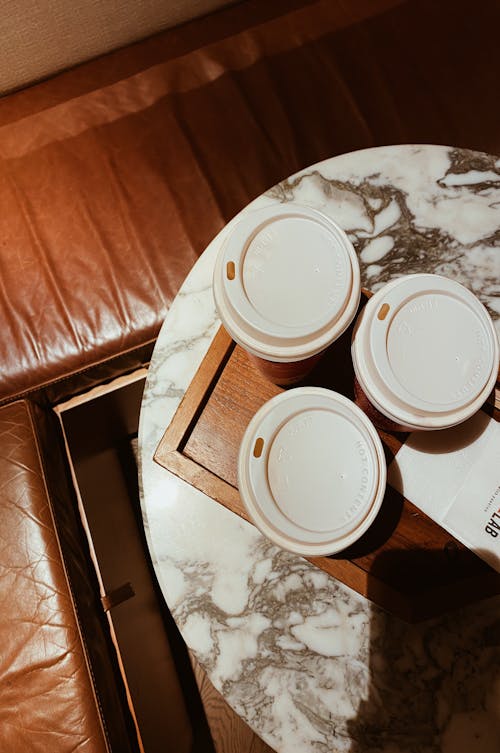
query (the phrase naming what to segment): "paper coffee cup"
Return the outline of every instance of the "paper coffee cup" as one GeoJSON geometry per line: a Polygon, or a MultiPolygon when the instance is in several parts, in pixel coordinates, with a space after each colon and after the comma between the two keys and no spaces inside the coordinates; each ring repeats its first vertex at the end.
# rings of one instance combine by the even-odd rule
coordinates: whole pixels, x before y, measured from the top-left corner
{"type": "Polygon", "coordinates": [[[215,301],[221,321],[233,339],[252,356],[265,362],[260,366],[266,372],[265,361],[270,363],[267,376],[281,385],[304,375],[300,363],[309,359],[312,366],[316,357],[344,332],[356,314],[360,298],[360,276],[358,260],[353,247],[343,230],[327,216],[309,207],[287,204],[249,211],[239,221],[218,254],[215,267],[213,285],[215,301]]]}
{"type": "Polygon", "coordinates": [[[338,393],[323,388],[301,387],[286,391],[268,401],[252,418],[241,443],[238,462],[238,480],[241,499],[252,520],[262,533],[282,548],[306,556],[328,555],[345,549],[364,533],[375,519],[383,499],[386,482],[386,465],[382,445],[374,427],[364,414],[354,403],[338,393]]]}
{"type": "MultiPolygon", "coordinates": [[[[352,358],[356,378],[369,403],[381,414],[407,430],[441,429],[457,425],[472,416],[487,399],[497,380],[499,357],[498,340],[491,317],[475,295],[459,283],[438,275],[419,274],[402,277],[391,282],[378,291],[368,302],[355,325],[352,343],[352,358]]],[[[368,413],[375,423],[376,418],[368,413]]]]}

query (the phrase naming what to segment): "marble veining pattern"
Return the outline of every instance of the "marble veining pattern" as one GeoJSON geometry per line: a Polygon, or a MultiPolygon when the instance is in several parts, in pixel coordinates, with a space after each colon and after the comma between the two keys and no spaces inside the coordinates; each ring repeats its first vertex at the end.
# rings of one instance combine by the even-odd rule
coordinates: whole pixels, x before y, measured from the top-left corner
{"type": "Polygon", "coordinates": [[[269,195],[281,202],[294,201],[314,205],[335,217],[348,233],[359,254],[363,284],[375,290],[390,280],[403,274],[430,271],[450,277],[470,287],[482,300],[496,321],[500,316],[500,228],[499,224],[500,196],[500,159],[464,150],[392,147],[392,155],[398,154],[398,165],[387,165],[387,149],[381,150],[376,171],[367,175],[352,170],[351,161],[360,160],[372,149],[330,160],[285,181],[270,191],[269,195]]]}
{"type": "MultiPolygon", "coordinates": [[[[162,590],[183,636],[226,699],[263,739],[281,753],[348,751],[357,753],[497,753],[500,749],[500,599],[494,599],[414,627],[388,615],[305,560],[275,548],[251,526],[152,462],[153,452],[219,326],[210,289],[214,259],[228,227],[210,245],[192,271],[171,308],[158,340],[144,395],[139,436],[143,517],[150,550],[162,590]]],[[[485,303],[500,329],[500,160],[488,155],[436,146],[398,146],[360,151],[328,160],[287,179],[244,210],[268,203],[294,201],[319,208],[336,219],[349,234],[359,254],[364,285],[375,289],[402,273],[426,271],[442,273],[468,285],[485,303]]]]}

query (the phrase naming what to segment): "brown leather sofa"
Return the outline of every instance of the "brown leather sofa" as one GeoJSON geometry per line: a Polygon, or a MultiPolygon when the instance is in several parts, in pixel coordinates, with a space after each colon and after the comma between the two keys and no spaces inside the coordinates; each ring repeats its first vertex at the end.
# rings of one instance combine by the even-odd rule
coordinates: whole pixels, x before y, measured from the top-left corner
{"type": "Polygon", "coordinates": [[[231,217],[257,195],[300,168],[339,153],[387,143],[438,142],[500,154],[497,41],[500,7],[494,0],[479,3],[424,0],[342,2],[338,0],[245,0],[132,44],[4,96],[0,101],[0,298],[1,334],[0,427],[2,442],[0,465],[0,750],[5,751],[134,750],[137,745],[76,504],[53,407],[60,401],[147,363],[165,313],[189,269],[210,240],[231,217]]]}

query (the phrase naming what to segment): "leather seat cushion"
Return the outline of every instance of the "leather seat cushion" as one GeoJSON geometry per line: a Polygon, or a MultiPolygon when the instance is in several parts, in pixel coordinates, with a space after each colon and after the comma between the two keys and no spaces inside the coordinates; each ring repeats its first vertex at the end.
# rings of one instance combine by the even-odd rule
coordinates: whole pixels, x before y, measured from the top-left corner
{"type": "Polygon", "coordinates": [[[250,0],[89,63],[0,101],[0,260],[2,336],[0,340],[0,401],[43,389],[52,402],[133,367],[148,357],[166,312],[186,274],[210,240],[236,212],[273,184],[307,165],[339,153],[387,143],[416,142],[443,143],[500,153],[499,100],[491,94],[497,90],[496,33],[500,23],[500,5],[496,2],[413,0],[346,3],[319,0],[313,2],[250,0]]]}
{"type": "Polygon", "coordinates": [[[72,499],[59,452],[56,428],[40,409],[25,400],[1,407],[0,415],[0,647],[0,750],[12,753],[19,751],[67,753],[77,750],[92,753],[136,750],[124,701],[118,690],[120,685],[110,643],[99,615],[99,606],[88,565],[79,538],[72,499]]]}

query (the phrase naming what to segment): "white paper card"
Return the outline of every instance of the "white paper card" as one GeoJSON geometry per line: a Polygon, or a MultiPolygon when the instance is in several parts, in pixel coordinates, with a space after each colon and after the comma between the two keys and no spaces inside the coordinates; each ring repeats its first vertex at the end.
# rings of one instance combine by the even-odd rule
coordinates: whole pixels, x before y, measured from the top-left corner
{"type": "Polygon", "coordinates": [[[412,433],[389,466],[388,482],[425,513],[500,572],[500,424],[480,410],[475,416],[462,425],[444,431],[412,433]]]}

